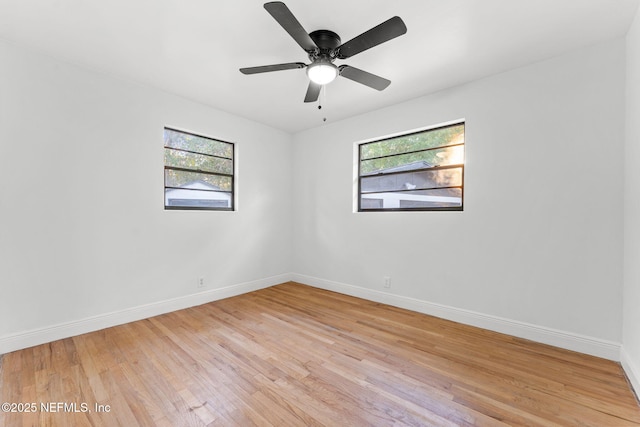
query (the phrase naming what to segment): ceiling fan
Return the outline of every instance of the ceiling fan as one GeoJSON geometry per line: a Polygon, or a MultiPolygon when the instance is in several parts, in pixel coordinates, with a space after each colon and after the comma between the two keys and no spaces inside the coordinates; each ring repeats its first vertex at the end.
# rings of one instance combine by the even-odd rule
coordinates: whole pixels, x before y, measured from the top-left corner
{"type": "Polygon", "coordinates": [[[335,66],[334,61],[338,59],[344,59],[348,58],[406,33],[407,29],[401,18],[396,16],[346,42],[341,44],[341,40],[337,33],[327,30],[316,30],[308,34],[285,4],[281,2],[269,2],[264,4],[264,8],[289,34],[302,48],[307,54],[311,63],[295,62],[244,68],[239,71],[246,75],[276,71],[305,68],[310,81],[305,97],[304,102],[314,102],[318,99],[322,86],[334,80],[338,75],[380,91],[388,87],[391,82],[384,78],[348,65],[335,66]]]}

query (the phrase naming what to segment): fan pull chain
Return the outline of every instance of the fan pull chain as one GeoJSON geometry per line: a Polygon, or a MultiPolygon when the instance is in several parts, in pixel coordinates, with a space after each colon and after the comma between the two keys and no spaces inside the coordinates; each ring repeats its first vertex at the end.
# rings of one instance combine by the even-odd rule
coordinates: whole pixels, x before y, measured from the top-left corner
{"type": "MultiPolygon", "coordinates": [[[[318,109],[321,110],[322,108],[322,104],[326,99],[326,85],[322,85],[321,92],[320,92],[318,109]]],[[[326,122],[326,117],[323,117],[323,122],[326,122]]]]}

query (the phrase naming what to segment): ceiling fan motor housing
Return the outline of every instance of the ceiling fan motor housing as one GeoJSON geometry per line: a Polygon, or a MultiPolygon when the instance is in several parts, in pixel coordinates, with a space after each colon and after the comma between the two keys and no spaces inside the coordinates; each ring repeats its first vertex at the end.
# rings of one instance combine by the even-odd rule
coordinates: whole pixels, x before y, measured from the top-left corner
{"type": "Polygon", "coordinates": [[[329,59],[332,63],[337,56],[336,50],[341,44],[341,40],[337,33],[327,30],[317,30],[310,33],[309,35],[319,49],[319,52],[310,52],[309,55],[311,60],[313,61],[319,58],[329,59]]]}

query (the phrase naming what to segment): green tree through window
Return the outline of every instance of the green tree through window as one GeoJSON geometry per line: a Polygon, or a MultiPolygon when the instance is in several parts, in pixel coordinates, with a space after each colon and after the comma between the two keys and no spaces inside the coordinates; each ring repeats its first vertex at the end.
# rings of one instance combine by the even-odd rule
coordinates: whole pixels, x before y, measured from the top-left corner
{"type": "Polygon", "coordinates": [[[233,210],[234,193],[234,144],[168,128],[164,128],[164,137],[165,209],[197,209],[220,210],[233,210]]]}
{"type": "Polygon", "coordinates": [[[463,203],[464,150],[465,126],[463,122],[438,128],[362,144],[359,147],[359,211],[402,210],[462,210],[463,203]]]}

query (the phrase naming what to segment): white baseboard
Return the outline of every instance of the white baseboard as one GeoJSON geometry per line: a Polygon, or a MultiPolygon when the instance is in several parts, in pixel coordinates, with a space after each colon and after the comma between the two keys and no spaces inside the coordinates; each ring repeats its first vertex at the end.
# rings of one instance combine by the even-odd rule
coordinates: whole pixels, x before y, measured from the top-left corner
{"type": "Polygon", "coordinates": [[[461,323],[478,327],[554,346],[595,356],[615,361],[620,361],[621,353],[621,344],[596,338],[503,318],[463,309],[453,307],[365,288],[326,280],[294,273],[291,277],[292,281],[323,289],[337,292],[414,311],[461,323]]]}
{"type": "Polygon", "coordinates": [[[621,352],[621,364],[631,385],[635,392],[636,396],[640,402],[640,366],[636,364],[625,350],[623,345],[621,352]]]}
{"type": "Polygon", "coordinates": [[[0,354],[6,353],[29,347],[150,317],[254,291],[289,281],[294,281],[304,284],[402,308],[502,333],[616,361],[621,361],[636,391],[640,389],[640,372],[630,359],[624,356],[619,343],[599,339],[508,319],[407,297],[313,277],[293,273],[280,275],[158,302],[135,307],[116,312],[108,313],[74,321],[0,337],[0,354]]]}
{"type": "Polygon", "coordinates": [[[291,274],[284,274],[267,278],[210,290],[198,293],[130,308],[123,310],[99,315],[74,321],[0,337],[0,355],[21,349],[110,327],[159,315],[170,312],[195,306],[265,288],[291,280],[291,274]]]}

